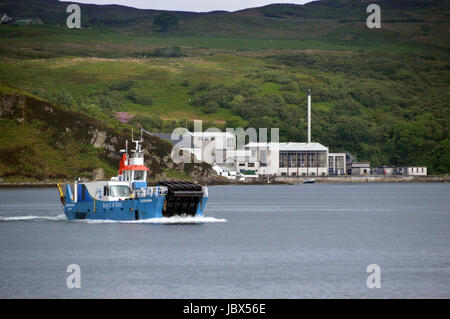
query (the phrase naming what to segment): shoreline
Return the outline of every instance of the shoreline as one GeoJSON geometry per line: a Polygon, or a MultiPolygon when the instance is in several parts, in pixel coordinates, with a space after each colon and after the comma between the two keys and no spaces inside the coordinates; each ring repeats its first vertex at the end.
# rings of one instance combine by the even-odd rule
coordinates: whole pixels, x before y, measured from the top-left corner
{"type": "MultiPolygon", "coordinates": [[[[313,178],[316,183],[446,183],[450,182],[450,176],[329,176],[327,177],[277,177],[269,184],[264,180],[258,180],[245,182],[233,181],[225,181],[218,183],[214,181],[203,183],[206,186],[231,185],[290,185],[303,182],[305,180],[313,178]]],[[[0,183],[0,188],[35,188],[56,187],[58,183],[56,182],[24,182],[4,183],[0,183]]],[[[60,184],[66,184],[71,182],[65,181],[64,182],[60,182],[60,184]]]]}
{"type": "Polygon", "coordinates": [[[316,183],[413,183],[411,182],[419,183],[446,183],[450,181],[450,176],[387,176],[379,175],[357,176],[353,176],[336,176],[314,177],[276,177],[275,179],[276,181],[292,183],[300,183],[308,179],[313,178],[316,183]]]}

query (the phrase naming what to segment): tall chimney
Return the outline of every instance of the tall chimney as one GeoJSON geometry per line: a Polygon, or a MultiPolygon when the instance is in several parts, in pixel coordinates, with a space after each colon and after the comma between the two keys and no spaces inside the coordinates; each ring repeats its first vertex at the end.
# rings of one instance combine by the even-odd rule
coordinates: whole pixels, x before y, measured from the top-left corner
{"type": "Polygon", "coordinates": [[[308,89],[308,144],[312,143],[311,142],[311,89],[308,89]]]}

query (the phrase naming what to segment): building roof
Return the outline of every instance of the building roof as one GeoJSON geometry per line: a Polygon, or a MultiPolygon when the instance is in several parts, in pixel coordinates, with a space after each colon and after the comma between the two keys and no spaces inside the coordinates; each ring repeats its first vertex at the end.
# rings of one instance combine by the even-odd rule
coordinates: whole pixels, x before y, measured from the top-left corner
{"type": "Polygon", "coordinates": [[[176,134],[172,135],[172,133],[150,133],[150,134],[159,138],[162,139],[168,140],[175,144],[177,142],[181,141],[183,138],[188,137],[216,137],[223,136],[231,138],[235,137],[232,133],[228,132],[192,132],[186,131],[185,133],[181,134],[176,134]],[[177,136],[177,139],[173,139],[172,136],[177,136]]]}
{"type": "Polygon", "coordinates": [[[353,162],[352,164],[351,162],[352,168],[366,168],[370,167],[370,162],[353,162]]]}
{"type": "Polygon", "coordinates": [[[223,165],[215,164],[214,163],[213,168],[214,166],[219,168],[224,171],[235,171],[235,169],[226,165],[223,165]]]}
{"type": "Polygon", "coordinates": [[[294,143],[290,142],[288,143],[280,143],[280,150],[285,151],[286,151],[293,150],[291,151],[299,150],[320,151],[328,151],[328,148],[319,143],[294,143]]]}
{"type": "Polygon", "coordinates": [[[196,137],[210,137],[225,136],[230,138],[234,138],[235,137],[232,133],[228,132],[186,132],[190,135],[196,137]]]}
{"type": "Polygon", "coordinates": [[[329,153],[329,155],[334,156],[346,156],[346,153],[340,152],[342,153],[329,153]]]}
{"type": "Polygon", "coordinates": [[[273,148],[277,147],[280,151],[328,151],[328,148],[319,143],[299,143],[295,142],[281,143],[276,143],[272,142],[268,143],[259,143],[251,142],[246,145],[246,147],[253,148],[257,147],[258,148],[273,148]]]}
{"type": "Polygon", "coordinates": [[[170,142],[175,145],[176,144],[183,140],[183,136],[181,135],[173,135],[177,137],[176,138],[172,138],[172,134],[170,133],[152,133],[150,134],[160,139],[169,141],[170,142]]]}

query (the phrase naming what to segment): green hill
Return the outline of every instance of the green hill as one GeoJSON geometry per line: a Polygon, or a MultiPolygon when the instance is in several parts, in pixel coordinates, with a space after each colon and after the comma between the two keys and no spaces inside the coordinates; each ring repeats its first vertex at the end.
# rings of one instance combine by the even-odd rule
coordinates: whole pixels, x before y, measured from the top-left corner
{"type": "MultiPolygon", "coordinates": [[[[125,140],[130,140],[130,127],[125,125],[118,125],[110,126],[81,112],[73,111],[59,105],[7,87],[0,87],[0,141],[1,145],[0,160],[0,174],[1,182],[20,182],[24,181],[35,182],[56,182],[72,180],[77,177],[91,179],[116,176],[120,157],[119,151],[124,148],[125,140]]],[[[146,153],[146,164],[150,169],[150,177],[153,182],[161,179],[172,178],[190,179],[205,182],[217,179],[216,175],[209,165],[197,164],[175,164],[170,160],[171,144],[154,137],[146,135],[144,139],[144,146],[146,153]]]]}
{"type": "Polygon", "coordinates": [[[193,119],[205,120],[204,127],[279,127],[282,141],[303,141],[306,137],[306,89],[313,88],[313,139],[330,147],[330,151],[345,151],[356,155],[359,160],[369,160],[375,165],[426,165],[434,175],[450,172],[449,109],[449,70],[448,41],[449,1],[379,1],[382,11],[382,29],[368,29],[365,25],[367,1],[318,1],[303,5],[273,5],[234,12],[191,13],[175,11],[179,24],[164,31],[153,25],[153,20],[161,12],[114,6],[81,5],[83,30],[64,29],[66,3],[49,0],[43,1],[2,1],[0,11],[11,16],[40,17],[46,25],[20,27],[0,25],[0,83],[63,105],[69,110],[89,114],[105,125],[116,127],[116,112],[127,112],[134,117],[128,123],[152,131],[170,132],[175,127],[187,125],[191,128],[193,119]]]}

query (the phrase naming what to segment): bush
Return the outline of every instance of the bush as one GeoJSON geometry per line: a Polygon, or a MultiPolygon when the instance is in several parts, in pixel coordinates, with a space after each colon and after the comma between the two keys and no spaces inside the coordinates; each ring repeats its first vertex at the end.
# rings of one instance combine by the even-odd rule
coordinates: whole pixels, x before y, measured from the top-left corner
{"type": "Polygon", "coordinates": [[[296,94],[290,93],[286,93],[282,95],[286,103],[289,104],[301,105],[303,101],[304,104],[304,100],[303,100],[296,94]]]}
{"type": "Polygon", "coordinates": [[[137,55],[139,57],[168,57],[166,58],[175,57],[183,57],[187,55],[183,53],[180,47],[177,46],[173,46],[171,47],[158,48],[151,51],[143,52],[138,52],[137,55]]]}
{"type": "Polygon", "coordinates": [[[151,96],[146,94],[140,93],[134,90],[131,90],[127,95],[126,97],[134,103],[138,104],[145,105],[149,106],[153,104],[153,101],[151,96]]]}
{"type": "Polygon", "coordinates": [[[136,85],[136,82],[131,80],[124,80],[126,81],[121,81],[121,82],[110,85],[109,88],[112,90],[123,91],[127,91],[129,90],[136,85]]]}
{"type": "Polygon", "coordinates": [[[203,108],[204,113],[208,114],[217,113],[219,111],[219,107],[218,103],[217,103],[213,101],[209,101],[203,108]]]}
{"type": "Polygon", "coordinates": [[[135,117],[130,120],[129,124],[132,125],[140,126],[146,130],[148,131],[157,130],[161,130],[163,126],[163,120],[157,116],[148,116],[136,115],[135,117]]]}
{"type": "Polygon", "coordinates": [[[287,84],[280,87],[280,91],[297,91],[298,89],[297,85],[293,83],[289,83],[291,84],[287,84]]]}
{"type": "Polygon", "coordinates": [[[59,92],[55,94],[54,93],[53,100],[59,104],[60,104],[69,108],[71,108],[73,103],[73,97],[71,93],[65,90],[63,90],[59,92]]]}
{"type": "Polygon", "coordinates": [[[209,83],[205,82],[200,82],[200,83],[195,86],[195,87],[190,90],[189,94],[193,95],[198,92],[206,90],[208,90],[212,87],[211,86],[209,83]]]}
{"type": "Polygon", "coordinates": [[[98,100],[99,106],[103,109],[109,110],[111,111],[119,107],[118,103],[117,103],[109,97],[102,96],[98,98],[98,100]]]}
{"type": "Polygon", "coordinates": [[[82,102],[80,106],[79,106],[81,111],[85,112],[89,114],[93,114],[99,111],[99,107],[96,104],[87,102],[82,102]]]}

